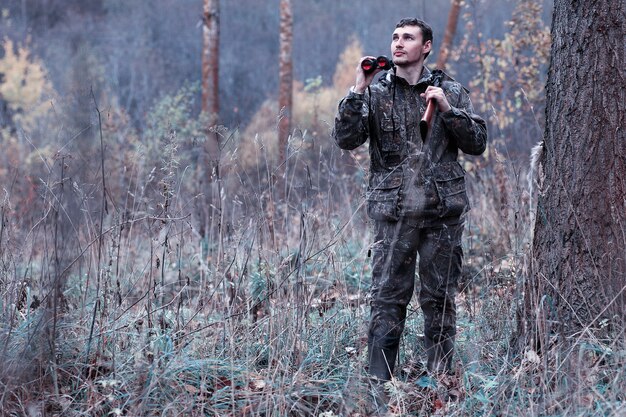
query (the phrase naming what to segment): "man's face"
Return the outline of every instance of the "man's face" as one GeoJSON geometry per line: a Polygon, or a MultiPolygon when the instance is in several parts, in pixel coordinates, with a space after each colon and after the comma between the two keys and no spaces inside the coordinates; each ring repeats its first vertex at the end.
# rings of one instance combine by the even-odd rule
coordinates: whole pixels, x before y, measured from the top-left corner
{"type": "Polygon", "coordinates": [[[391,50],[394,64],[398,66],[409,66],[423,61],[425,54],[431,50],[432,42],[429,40],[424,43],[421,30],[418,26],[406,26],[404,27],[396,28],[392,35],[391,50]]]}

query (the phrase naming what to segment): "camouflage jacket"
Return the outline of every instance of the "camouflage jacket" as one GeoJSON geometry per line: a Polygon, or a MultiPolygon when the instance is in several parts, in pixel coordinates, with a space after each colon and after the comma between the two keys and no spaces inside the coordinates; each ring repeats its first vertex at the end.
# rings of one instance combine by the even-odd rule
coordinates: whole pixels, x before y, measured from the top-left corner
{"type": "Polygon", "coordinates": [[[364,94],[350,93],[340,101],[332,135],[340,149],[352,150],[369,140],[370,164],[369,185],[367,195],[369,216],[375,220],[397,220],[402,217],[416,220],[424,225],[456,223],[469,208],[465,184],[465,172],[457,160],[459,151],[477,156],[485,151],[487,138],[485,121],[474,113],[467,91],[460,84],[444,74],[441,86],[452,109],[446,112],[436,112],[429,132],[424,142],[420,136],[419,124],[426,107],[425,100],[420,97],[431,81],[431,73],[425,66],[422,76],[416,85],[409,85],[407,81],[390,73],[383,74],[364,94]]]}

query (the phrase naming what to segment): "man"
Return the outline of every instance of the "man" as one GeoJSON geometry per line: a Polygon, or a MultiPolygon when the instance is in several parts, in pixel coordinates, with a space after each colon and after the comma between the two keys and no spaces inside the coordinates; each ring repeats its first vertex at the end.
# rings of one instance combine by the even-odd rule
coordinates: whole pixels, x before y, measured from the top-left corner
{"type": "Polygon", "coordinates": [[[424,335],[428,370],[434,374],[451,371],[456,325],[456,307],[457,281],[461,274],[463,254],[461,244],[464,215],[469,208],[463,169],[457,161],[458,151],[473,155],[482,154],[486,147],[487,136],[485,121],[474,113],[467,90],[442,72],[441,88],[431,85],[435,74],[423,65],[432,48],[432,29],[423,21],[416,19],[402,19],[396,26],[390,43],[395,69],[384,74],[372,85],[373,78],[381,69],[366,74],[359,64],[356,70],[356,82],[349,93],[339,104],[333,132],[336,143],[343,149],[352,150],[369,140],[370,160],[370,173],[367,197],[368,214],[373,221],[374,232],[371,313],[368,337],[369,374],[382,381],[390,380],[393,372],[408,305],[414,289],[416,257],[419,253],[419,275],[421,282],[419,300],[424,316],[424,335]],[[429,101],[433,99],[436,111],[427,135],[422,139],[418,126],[429,101]]]}

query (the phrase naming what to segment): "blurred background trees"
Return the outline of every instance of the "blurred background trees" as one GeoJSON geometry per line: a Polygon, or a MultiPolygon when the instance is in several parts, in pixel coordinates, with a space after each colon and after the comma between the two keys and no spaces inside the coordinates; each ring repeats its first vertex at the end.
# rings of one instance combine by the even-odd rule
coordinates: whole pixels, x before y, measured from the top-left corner
{"type": "MultiPolygon", "coordinates": [[[[203,238],[223,226],[222,204],[242,200],[241,209],[257,211],[265,196],[248,208],[250,189],[266,194],[271,185],[267,174],[291,175],[289,198],[303,198],[296,190],[309,190],[317,177],[316,191],[334,188],[333,175],[347,175],[343,180],[359,196],[366,169],[367,148],[350,154],[337,151],[329,137],[337,102],[354,82],[354,67],[363,54],[389,54],[389,35],[398,19],[415,15],[432,23],[436,45],[429,64],[446,61],[446,71],[469,88],[476,110],[488,120],[491,140],[486,156],[465,161],[469,173],[498,171],[498,176],[483,175],[484,183],[508,175],[519,178],[530,148],[543,136],[544,85],[550,39],[545,18],[552,8],[550,0],[474,0],[446,2],[433,8],[425,0],[380,2],[292,1],[282,11],[294,21],[292,31],[282,44],[290,53],[283,66],[281,83],[281,1],[157,0],[148,3],[113,0],[1,0],[0,115],[2,122],[3,182],[24,182],[11,197],[15,204],[29,200],[58,161],[72,161],[64,172],[80,187],[101,181],[92,161],[101,159],[98,121],[102,119],[109,197],[115,204],[146,202],[162,193],[158,182],[168,169],[163,159],[165,149],[175,148],[179,166],[188,176],[179,189],[193,206],[194,224],[203,238]],[[225,195],[220,180],[230,176],[245,184],[225,195]],[[445,57],[440,53],[449,16],[457,17],[456,32],[449,27],[445,57]],[[125,192],[140,186],[142,178],[152,178],[143,184],[139,194],[125,192]]],[[[505,221],[519,217],[524,196],[502,182],[490,184],[505,221]]],[[[509,236],[498,237],[504,249],[512,246],[509,236]]],[[[353,210],[359,208],[359,199],[353,200],[353,210]]]]}
{"type": "MultiPolygon", "coordinates": [[[[473,174],[477,166],[500,175],[482,177],[485,182],[510,174],[519,178],[522,166],[526,166],[528,150],[543,136],[544,84],[550,38],[545,18],[553,6],[549,0],[474,0],[447,2],[432,8],[425,0],[378,2],[320,0],[289,2],[289,14],[293,20],[293,32],[289,35],[290,62],[283,67],[281,84],[281,1],[157,0],[148,3],[113,0],[1,0],[0,115],[2,121],[3,181],[28,182],[27,192],[11,196],[15,204],[35,192],[56,162],[72,160],[66,173],[80,186],[99,183],[99,172],[92,163],[101,157],[98,120],[102,120],[107,162],[109,197],[118,204],[160,196],[159,181],[168,169],[163,162],[164,150],[174,145],[180,167],[190,179],[180,186],[194,208],[194,223],[205,238],[213,227],[222,227],[222,202],[242,201],[246,211],[248,187],[265,194],[269,186],[267,172],[274,176],[283,165],[290,178],[290,198],[303,198],[295,189],[309,190],[317,177],[317,191],[337,186],[331,179],[336,173],[359,194],[366,165],[367,149],[348,154],[336,150],[329,136],[337,103],[354,81],[354,69],[361,55],[389,54],[389,35],[398,19],[415,15],[432,23],[436,45],[429,64],[446,61],[446,71],[469,88],[476,110],[488,120],[491,140],[487,156],[466,161],[466,169],[473,174]],[[221,183],[213,181],[232,175],[246,185],[224,195],[221,183]],[[449,29],[445,57],[440,53],[450,15],[457,17],[456,33],[449,29]],[[278,140],[280,123],[288,124],[282,147],[278,140]],[[147,177],[140,194],[125,194],[147,177]],[[505,158],[514,164],[503,165],[505,158]]],[[[502,183],[489,185],[498,190],[496,199],[506,221],[518,215],[524,197],[502,183]]],[[[511,245],[509,237],[501,237],[504,248],[511,245]]],[[[258,210],[261,197],[251,209],[258,210]]]]}
{"type": "MultiPolygon", "coordinates": [[[[28,40],[32,54],[42,61],[55,88],[64,96],[79,94],[92,86],[96,94],[114,94],[136,128],[145,129],[146,115],[161,96],[174,93],[187,83],[201,80],[202,32],[205,22],[202,0],[157,0],[147,3],[116,0],[0,0],[3,17],[0,33],[20,45],[28,40]]],[[[293,43],[294,79],[302,81],[320,76],[322,85],[330,86],[337,59],[353,37],[359,39],[365,51],[374,55],[388,52],[390,31],[401,17],[416,15],[430,22],[435,32],[435,55],[430,59],[433,66],[442,43],[450,5],[446,2],[435,8],[423,0],[374,2],[320,0],[315,2],[297,1],[293,3],[294,34],[293,43]]],[[[268,97],[277,97],[279,58],[279,1],[243,0],[239,2],[221,2],[221,47],[219,51],[219,74],[220,122],[229,127],[244,127],[268,97]]],[[[524,3],[539,4],[544,10],[538,16],[540,23],[550,11],[551,1],[521,1],[469,0],[463,3],[455,44],[464,39],[485,59],[494,52],[484,48],[496,40],[507,41],[506,35],[515,37],[516,25],[509,25],[515,8],[524,3]]],[[[448,63],[458,79],[466,85],[477,75],[468,56],[464,54],[448,63]]],[[[518,15],[518,25],[537,21],[537,16],[518,15]]],[[[514,41],[534,43],[534,33],[525,33],[526,38],[514,41]]],[[[522,62],[510,62],[509,71],[521,70],[522,62]]]]}

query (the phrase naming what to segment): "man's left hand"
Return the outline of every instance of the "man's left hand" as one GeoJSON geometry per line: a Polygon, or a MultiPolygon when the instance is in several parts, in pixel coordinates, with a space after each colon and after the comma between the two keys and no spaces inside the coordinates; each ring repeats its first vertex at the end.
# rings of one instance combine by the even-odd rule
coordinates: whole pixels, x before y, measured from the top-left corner
{"type": "Polygon", "coordinates": [[[450,110],[451,106],[448,101],[441,87],[428,86],[425,92],[421,94],[421,97],[425,99],[428,103],[428,100],[433,99],[437,102],[438,108],[440,112],[445,112],[450,110]]]}

